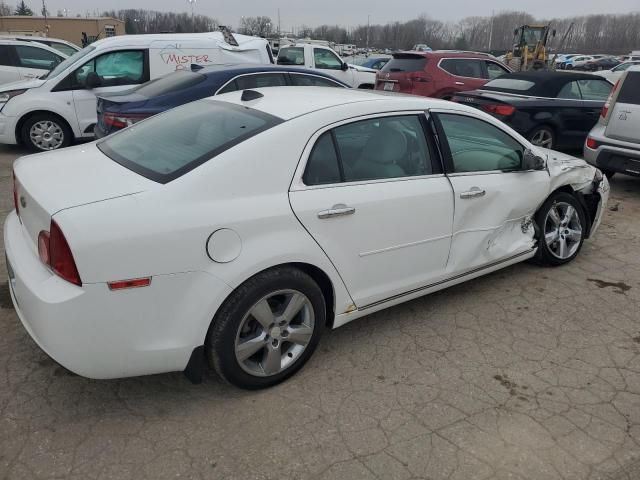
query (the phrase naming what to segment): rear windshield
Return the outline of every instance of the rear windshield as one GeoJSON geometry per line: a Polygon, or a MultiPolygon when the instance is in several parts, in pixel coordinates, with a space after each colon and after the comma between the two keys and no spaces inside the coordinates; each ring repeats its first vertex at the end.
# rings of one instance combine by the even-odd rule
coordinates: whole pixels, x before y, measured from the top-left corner
{"type": "Polygon", "coordinates": [[[277,59],[277,64],[282,65],[296,65],[301,66],[305,64],[304,51],[304,47],[283,47],[285,48],[280,48],[277,59]]]}
{"type": "Polygon", "coordinates": [[[282,122],[281,119],[253,109],[220,101],[206,99],[184,105],[125,129],[97,143],[97,147],[106,155],[119,164],[147,178],[160,183],[166,183],[177,178],[234,146],[282,122]]]}
{"type": "Polygon", "coordinates": [[[520,79],[504,78],[499,78],[489,82],[482,87],[482,89],[500,90],[523,91],[527,91],[534,87],[536,83],[529,81],[520,79]]]}
{"type": "Polygon", "coordinates": [[[146,83],[134,90],[137,93],[148,98],[163,95],[170,92],[187,88],[197,84],[205,80],[206,77],[204,75],[188,71],[178,71],[156,79],[146,83]]]}
{"type": "Polygon", "coordinates": [[[640,105],[640,72],[628,72],[627,77],[623,83],[617,100],[620,103],[640,105]]]}
{"type": "Polygon", "coordinates": [[[391,73],[396,72],[408,72],[423,71],[427,63],[427,59],[423,56],[417,55],[396,55],[388,61],[380,71],[391,73]]]}

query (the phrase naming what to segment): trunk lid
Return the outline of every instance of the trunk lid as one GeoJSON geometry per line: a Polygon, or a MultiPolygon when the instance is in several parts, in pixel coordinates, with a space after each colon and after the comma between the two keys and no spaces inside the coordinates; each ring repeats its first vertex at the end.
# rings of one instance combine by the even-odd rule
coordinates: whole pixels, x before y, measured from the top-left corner
{"type": "Polygon", "coordinates": [[[104,134],[108,134],[118,129],[113,129],[112,126],[106,123],[104,117],[104,113],[120,113],[128,110],[131,108],[139,108],[144,106],[149,98],[136,93],[129,93],[127,94],[117,94],[112,96],[104,95],[97,98],[97,123],[98,127],[104,134]]]}
{"type": "Polygon", "coordinates": [[[132,172],[113,161],[100,152],[93,143],[57,151],[23,157],[14,162],[14,170],[20,219],[33,247],[37,250],[37,239],[41,230],[49,230],[51,218],[54,214],[62,210],[132,194],[158,187],[158,184],[132,172]]]}

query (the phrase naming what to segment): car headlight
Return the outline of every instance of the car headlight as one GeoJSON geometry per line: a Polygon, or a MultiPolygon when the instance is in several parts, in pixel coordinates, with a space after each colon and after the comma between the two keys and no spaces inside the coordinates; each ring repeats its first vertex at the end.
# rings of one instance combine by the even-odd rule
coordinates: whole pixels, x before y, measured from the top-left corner
{"type": "Polygon", "coordinates": [[[0,93],[0,111],[4,105],[5,104],[12,98],[16,96],[20,95],[26,92],[28,90],[26,89],[22,89],[18,90],[14,90],[3,92],[0,93]]]}

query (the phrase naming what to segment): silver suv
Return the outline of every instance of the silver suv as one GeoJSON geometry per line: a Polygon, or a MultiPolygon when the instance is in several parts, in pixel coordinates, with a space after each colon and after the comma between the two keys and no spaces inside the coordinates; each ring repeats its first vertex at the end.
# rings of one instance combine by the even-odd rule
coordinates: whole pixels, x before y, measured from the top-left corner
{"type": "Polygon", "coordinates": [[[598,167],[609,177],[618,172],[636,176],[640,176],[640,66],[633,66],[626,71],[617,83],[603,109],[598,123],[592,130],[588,136],[584,148],[584,157],[587,162],[598,167]]]}

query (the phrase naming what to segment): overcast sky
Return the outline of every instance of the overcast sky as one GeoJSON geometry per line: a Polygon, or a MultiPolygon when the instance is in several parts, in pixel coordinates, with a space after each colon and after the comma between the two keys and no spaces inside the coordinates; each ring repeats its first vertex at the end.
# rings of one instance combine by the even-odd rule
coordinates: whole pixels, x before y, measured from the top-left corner
{"type": "MultiPolygon", "coordinates": [[[[221,23],[238,26],[241,16],[268,15],[277,23],[277,12],[280,7],[282,29],[288,29],[292,26],[330,24],[350,25],[365,24],[370,13],[372,23],[385,23],[392,20],[404,20],[416,17],[423,13],[433,18],[447,21],[473,15],[490,15],[492,11],[528,9],[535,17],[559,17],[600,13],[626,13],[640,10],[640,0],[541,0],[518,2],[510,0],[327,0],[197,0],[195,11],[217,18],[221,23]]],[[[48,10],[55,14],[58,9],[68,9],[71,15],[108,9],[142,8],[169,11],[191,11],[186,0],[46,0],[48,10]]],[[[41,0],[25,0],[34,10],[40,10],[41,0]]],[[[9,4],[17,3],[11,0],[4,0],[9,4]]]]}

